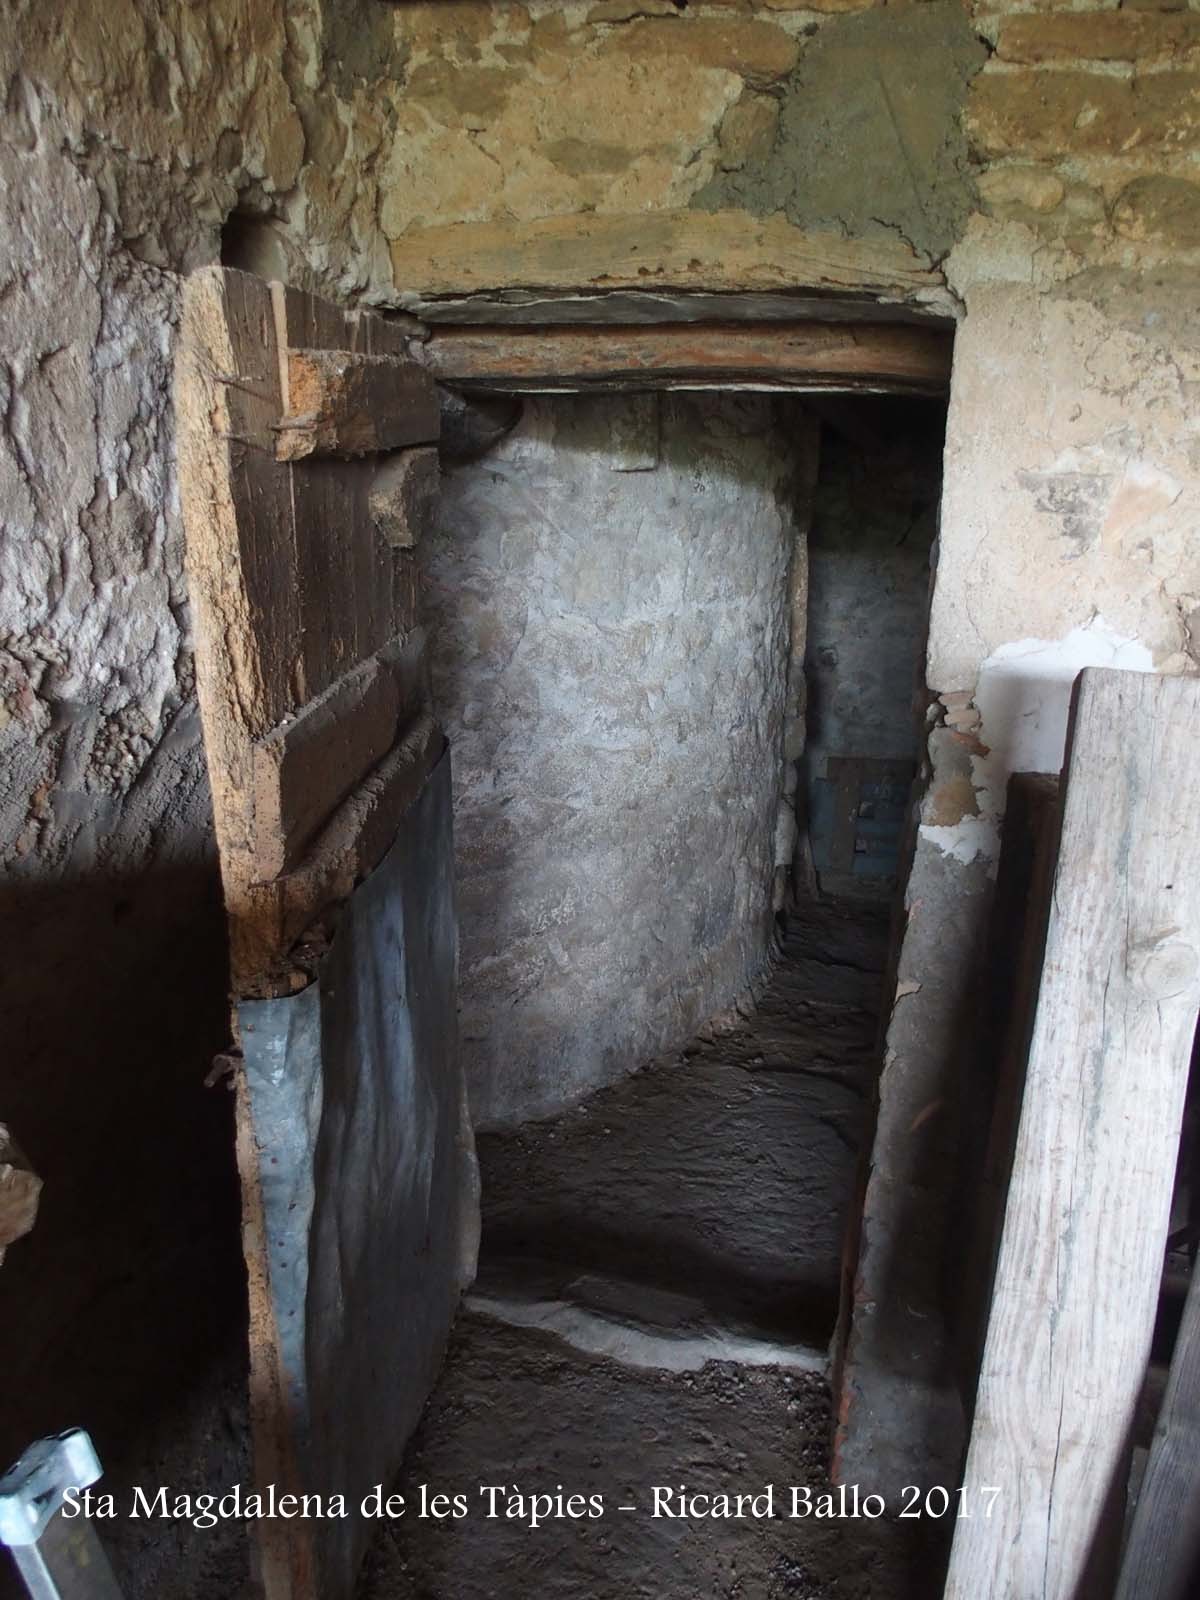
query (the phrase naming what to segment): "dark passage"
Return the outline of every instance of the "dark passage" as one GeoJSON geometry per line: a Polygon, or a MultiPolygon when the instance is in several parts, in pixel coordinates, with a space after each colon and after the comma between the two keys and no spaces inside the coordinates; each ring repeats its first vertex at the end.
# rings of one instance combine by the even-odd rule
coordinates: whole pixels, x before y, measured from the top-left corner
{"type": "Polygon", "coordinates": [[[485,1227],[479,1277],[397,1488],[417,1504],[420,1489],[466,1496],[467,1515],[442,1521],[407,1516],[382,1531],[368,1563],[360,1600],[469,1600],[527,1595],[666,1598],[902,1595],[911,1591],[910,1550],[892,1526],[864,1522],[788,1520],[786,1485],[825,1485],[830,1426],[824,1357],[836,1314],[842,1236],[873,1077],[880,988],[887,943],[887,909],[870,900],[816,903],[793,922],[755,1006],[717,1021],[702,1038],[551,1120],[480,1138],[485,1227]],[[679,1521],[652,1517],[651,1485],[687,1485],[689,1493],[750,1492],[776,1484],[776,1519],[679,1521]],[[489,1517],[480,1484],[603,1495],[605,1517],[552,1520],[534,1530],[519,1517],[489,1517]]]}
{"type": "Polygon", "coordinates": [[[839,1253],[871,1072],[878,996],[886,946],[886,913],[875,904],[816,905],[788,939],[751,1015],[730,1014],[678,1055],[659,1060],[559,1117],[479,1139],[484,1188],[484,1237],[477,1293],[515,1301],[559,1300],[644,1324],[667,1334],[706,1328],[823,1350],[836,1317],[839,1253]]]}

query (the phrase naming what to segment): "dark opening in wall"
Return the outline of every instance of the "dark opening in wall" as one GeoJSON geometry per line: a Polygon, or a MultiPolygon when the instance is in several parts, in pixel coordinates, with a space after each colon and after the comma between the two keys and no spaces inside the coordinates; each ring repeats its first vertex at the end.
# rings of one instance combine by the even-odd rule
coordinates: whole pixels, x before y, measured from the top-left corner
{"type": "Polygon", "coordinates": [[[221,231],[221,265],[256,274],[262,278],[284,282],[297,281],[283,236],[270,218],[248,208],[237,208],[228,216],[221,231]]]}
{"type": "Polygon", "coordinates": [[[809,540],[809,598],[806,670],[808,692],[804,782],[813,862],[821,887],[829,892],[892,894],[900,868],[900,850],[925,701],[923,666],[933,543],[936,534],[945,410],[942,402],[874,397],[823,402],[820,460],[809,540]]]}

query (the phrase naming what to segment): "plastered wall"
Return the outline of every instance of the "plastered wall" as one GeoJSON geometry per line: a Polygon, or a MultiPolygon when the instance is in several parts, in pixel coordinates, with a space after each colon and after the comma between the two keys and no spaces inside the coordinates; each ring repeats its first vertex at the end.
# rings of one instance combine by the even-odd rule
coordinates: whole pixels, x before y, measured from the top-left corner
{"type": "MultiPolygon", "coordinates": [[[[64,1197],[97,1164],[96,1109],[120,1156],[147,1148],[139,1133],[171,1076],[189,1107],[202,1059],[220,1039],[221,967],[175,495],[169,388],[179,273],[218,256],[223,225],[237,262],[378,305],[509,284],[787,288],[817,280],[807,230],[824,227],[853,244],[888,297],[938,307],[959,319],[928,672],[933,773],[914,868],[859,1282],[861,1335],[850,1369],[895,1379],[885,1404],[850,1386],[886,1439],[923,1440],[894,1410],[940,1370],[933,1322],[887,1327],[880,1306],[937,1302],[939,1181],[953,1126],[937,1113],[906,1137],[917,1109],[944,1103],[971,947],[985,918],[1006,768],[1029,748],[1053,765],[1069,667],[1086,658],[1188,672],[1196,667],[1200,207],[1198,13],[1175,0],[1123,6],[855,5],[854,0],[674,5],[658,0],[519,5],[116,0],[51,8],[10,0],[2,16],[0,495],[0,800],[9,883],[2,1027],[24,1044],[3,1112],[48,1178],[45,1226],[5,1263],[49,1264],[63,1238],[96,1239],[93,1209],[64,1197]],[[181,1037],[137,1012],[148,987],[216,1020],[181,1037]],[[95,984],[92,1005],[60,1004],[82,972],[95,984]],[[192,888],[147,899],[178,868],[192,888]],[[74,1118],[48,1113],[80,1092],[89,1097],[74,1118]],[[119,1111],[106,1087],[137,1083],[119,1111]],[[168,960],[194,987],[163,985],[168,960]]],[[[140,1190],[155,1216],[166,1204],[157,1179],[140,1190]]]]}
{"type": "Polygon", "coordinates": [[[451,741],[455,783],[462,1033],[474,1115],[484,1125],[544,1114],[687,1038],[750,985],[765,961],[772,930],[776,826],[784,784],[783,733],[790,640],[789,589],[794,533],[790,488],[795,450],[766,395],[531,398],[518,429],[497,449],[446,474],[437,531],[421,548],[434,641],[434,694],[451,741]]]}

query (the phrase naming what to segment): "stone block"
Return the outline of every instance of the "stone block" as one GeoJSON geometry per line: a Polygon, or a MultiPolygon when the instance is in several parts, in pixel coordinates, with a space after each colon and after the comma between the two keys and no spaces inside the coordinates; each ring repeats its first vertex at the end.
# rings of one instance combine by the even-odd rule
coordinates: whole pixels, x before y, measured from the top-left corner
{"type": "Polygon", "coordinates": [[[650,63],[665,56],[686,60],[693,65],[733,72],[758,88],[778,81],[790,72],[799,58],[799,43],[776,24],[756,19],[684,18],[676,17],[640,20],[612,35],[612,48],[632,58],[650,63]]]}
{"type": "Polygon", "coordinates": [[[1117,233],[1130,240],[1165,243],[1190,248],[1200,247],[1200,185],[1181,178],[1153,176],[1136,179],[1121,191],[1113,207],[1112,220],[1117,233]]]}
{"type": "Polygon", "coordinates": [[[1113,61],[1147,61],[1189,56],[1200,48],[1200,15],[1193,13],[1127,12],[1123,10],[1106,12],[1026,14],[1006,18],[1001,25],[996,50],[997,59],[1030,64],[1078,60],[1113,61]]]}
{"type": "Polygon", "coordinates": [[[910,296],[940,287],[941,275],[921,262],[906,243],[890,234],[860,239],[802,229],[777,216],[755,218],[732,208],[714,212],[679,209],[631,215],[573,214],[525,222],[509,220],[416,229],[391,243],[394,282],[427,294],[466,294],[511,286],[635,288],[774,289],[811,285],[824,293],[855,292],[910,296]]]}
{"type": "Polygon", "coordinates": [[[589,24],[606,23],[622,23],[642,17],[677,15],[677,9],[672,0],[601,0],[587,12],[586,20],[589,24]]]}
{"type": "Polygon", "coordinates": [[[766,9],[771,11],[786,12],[802,10],[823,13],[843,13],[870,9],[884,4],[886,0],[763,0],[766,9]]]}
{"type": "Polygon", "coordinates": [[[1006,166],[993,169],[981,175],[979,185],[981,196],[990,207],[1000,209],[1015,206],[1042,213],[1055,209],[1063,200],[1065,193],[1064,183],[1053,173],[1041,168],[1022,166],[1006,166]]]}
{"type": "Polygon", "coordinates": [[[722,122],[719,134],[720,164],[724,170],[740,170],[748,161],[765,159],[769,155],[778,124],[779,108],[777,101],[766,95],[755,94],[744,96],[730,108],[722,122]]]}
{"type": "Polygon", "coordinates": [[[1014,154],[1055,160],[1068,151],[1074,156],[1111,156],[1150,150],[1183,150],[1194,145],[1200,120],[1200,73],[1166,71],[1131,80],[1081,71],[1033,71],[1018,73],[985,72],[974,82],[967,104],[967,130],[977,153],[993,158],[1014,154]]]}

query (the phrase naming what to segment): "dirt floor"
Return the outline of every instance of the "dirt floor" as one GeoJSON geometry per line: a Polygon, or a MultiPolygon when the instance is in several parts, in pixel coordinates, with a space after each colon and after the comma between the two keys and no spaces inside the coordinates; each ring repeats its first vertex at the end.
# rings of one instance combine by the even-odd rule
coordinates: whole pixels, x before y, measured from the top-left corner
{"type": "Polygon", "coordinates": [[[608,1359],[584,1356],[551,1335],[468,1315],[459,1324],[442,1379],[430,1403],[398,1489],[418,1507],[421,1483],[432,1493],[463,1494],[468,1515],[459,1520],[404,1518],[387,1524],[370,1554],[359,1600],[569,1600],[823,1600],[827,1597],[901,1597],[912,1581],[892,1528],[868,1522],[791,1520],[791,1485],[818,1488],[823,1479],[829,1404],[821,1377],[712,1361],[693,1374],[633,1369],[608,1359]],[[556,1490],[603,1497],[602,1517],[550,1520],[531,1528],[529,1515],[508,1517],[508,1497],[496,1496],[497,1517],[479,1485],[504,1485],[530,1496],[556,1490]],[[654,1487],[685,1489],[688,1495],[761,1494],[774,1485],[774,1518],[763,1500],[740,1516],[654,1517],[654,1487]]]}
{"type": "Polygon", "coordinates": [[[830,1419],[824,1360],[836,1312],[841,1238],[870,1097],[887,929],[885,912],[870,902],[819,905],[793,925],[757,1007],[721,1022],[681,1054],[656,1062],[558,1118],[479,1139],[485,1214],[480,1274],[397,1487],[410,1510],[382,1528],[368,1561],[358,1600],[514,1600],[532,1593],[589,1600],[810,1599],[854,1596],[893,1600],[921,1593],[920,1528],[865,1519],[790,1516],[824,1489],[830,1419]],[[764,1496],[737,1516],[655,1516],[655,1491],[764,1496]],[[531,1527],[532,1497],[560,1492],[601,1499],[600,1515],[553,1515],[531,1527]],[[462,1497],[456,1516],[420,1516],[424,1493],[462,1497]]]}

